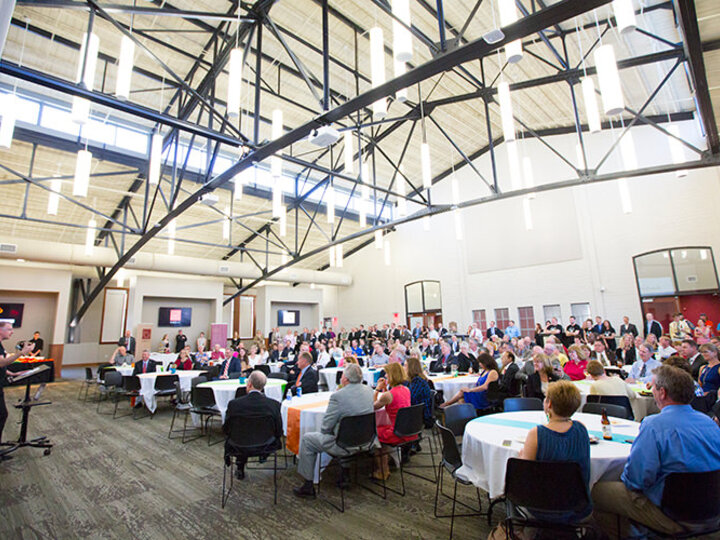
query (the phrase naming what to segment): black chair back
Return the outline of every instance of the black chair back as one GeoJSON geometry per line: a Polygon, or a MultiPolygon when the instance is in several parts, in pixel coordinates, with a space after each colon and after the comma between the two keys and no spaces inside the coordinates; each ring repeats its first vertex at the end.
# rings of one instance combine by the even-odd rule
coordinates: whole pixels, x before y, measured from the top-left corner
{"type": "Polygon", "coordinates": [[[528,411],[537,410],[543,411],[543,401],[538,398],[530,398],[525,397],[521,398],[506,398],[503,403],[504,412],[528,411]]]}
{"type": "Polygon", "coordinates": [[[505,393],[500,391],[499,381],[491,381],[488,386],[486,396],[487,400],[492,404],[501,405],[506,395],[505,393]]]}
{"type": "Polygon", "coordinates": [[[686,522],[691,524],[720,519],[720,470],[706,472],[680,473],[671,473],[666,477],[661,505],[663,512],[674,521],[686,522]]]}
{"type": "Polygon", "coordinates": [[[207,382],[207,377],[205,376],[200,375],[191,379],[191,387],[197,386],[199,384],[203,382],[207,382]]]}
{"type": "Polygon", "coordinates": [[[174,390],[175,386],[175,382],[179,382],[179,376],[176,374],[169,375],[158,375],[155,379],[154,389],[157,391],[169,391],[174,390]]]}
{"type": "Polygon", "coordinates": [[[107,387],[118,387],[122,385],[123,379],[122,374],[114,370],[107,370],[106,374],[105,372],[104,385],[107,387]]]}
{"type": "Polygon", "coordinates": [[[204,388],[195,386],[191,388],[191,405],[195,408],[211,408],[216,404],[214,394],[212,388],[204,388]]]}
{"type": "Polygon", "coordinates": [[[602,415],[603,410],[605,410],[608,416],[618,418],[627,419],[627,412],[625,408],[620,406],[602,403],[586,403],[581,412],[598,415],[602,415]]]}
{"type": "Polygon", "coordinates": [[[242,376],[242,372],[231,372],[228,374],[228,378],[231,379],[238,379],[242,376]]]}
{"type": "Polygon", "coordinates": [[[329,362],[327,363],[325,367],[328,368],[332,368],[337,367],[337,364],[334,358],[331,358],[329,362]]]}
{"type": "Polygon", "coordinates": [[[575,462],[561,462],[533,461],[516,458],[510,458],[507,463],[505,481],[505,496],[510,503],[527,509],[531,512],[535,510],[550,514],[554,513],[561,514],[569,512],[579,512],[589,505],[589,495],[583,480],[580,465],[575,462]]]}
{"type": "Polygon", "coordinates": [[[336,444],[341,448],[347,450],[359,448],[370,448],[374,443],[376,436],[376,428],[375,413],[372,412],[367,414],[343,417],[340,422],[336,439],[336,444]]]}
{"type": "Polygon", "coordinates": [[[245,386],[241,386],[236,389],[235,398],[236,399],[243,396],[247,395],[247,389],[245,386]]]}
{"type": "Polygon", "coordinates": [[[208,368],[206,376],[208,380],[212,380],[218,378],[220,373],[220,367],[217,365],[208,368]]]}
{"type": "Polygon", "coordinates": [[[336,374],[335,381],[337,386],[339,386],[341,384],[341,380],[343,375],[343,371],[338,371],[336,374]]]}
{"type": "Polygon", "coordinates": [[[624,395],[587,395],[587,403],[602,403],[616,405],[624,407],[627,412],[627,416],[623,417],[634,421],[634,416],[631,404],[628,396],[624,395]]]}
{"type": "Polygon", "coordinates": [[[394,433],[398,438],[410,437],[418,435],[424,430],[424,404],[419,404],[413,406],[401,408],[398,411],[395,422],[394,433]]]}
{"type": "Polygon", "coordinates": [[[255,448],[261,450],[270,446],[277,441],[274,432],[275,421],[270,415],[249,415],[247,416],[232,416],[225,419],[228,426],[228,439],[235,448],[249,450],[255,448]]]}
{"type": "Polygon", "coordinates": [[[288,374],[286,373],[279,372],[277,373],[270,373],[267,378],[276,379],[281,379],[285,381],[288,381],[288,374]]]}
{"type": "Polygon", "coordinates": [[[93,381],[94,379],[91,367],[85,367],[85,380],[88,381],[93,381]]]}
{"type": "Polygon", "coordinates": [[[123,376],[122,384],[124,392],[137,392],[141,389],[140,379],[136,376],[133,375],[129,376],[123,376]]]}
{"type": "Polygon", "coordinates": [[[100,380],[104,382],[108,373],[114,373],[116,372],[116,368],[111,366],[107,366],[105,367],[99,367],[98,370],[98,376],[100,380]]]}
{"type": "Polygon", "coordinates": [[[178,404],[186,404],[188,403],[184,400],[183,395],[179,381],[178,380],[175,384],[175,392],[176,400],[178,404]]]}
{"type": "Polygon", "coordinates": [[[472,404],[466,403],[459,403],[445,408],[444,411],[444,421],[445,427],[449,429],[455,436],[462,436],[464,433],[466,424],[477,417],[476,410],[472,404]]]}
{"type": "Polygon", "coordinates": [[[267,365],[261,364],[255,366],[254,371],[260,371],[266,375],[267,376],[269,376],[271,372],[270,367],[267,365]]]}
{"type": "Polygon", "coordinates": [[[435,422],[441,437],[442,449],[442,464],[452,472],[454,472],[462,466],[462,460],[460,450],[458,446],[455,433],[445,426],[441,425],[439,421],[435,422]]]}

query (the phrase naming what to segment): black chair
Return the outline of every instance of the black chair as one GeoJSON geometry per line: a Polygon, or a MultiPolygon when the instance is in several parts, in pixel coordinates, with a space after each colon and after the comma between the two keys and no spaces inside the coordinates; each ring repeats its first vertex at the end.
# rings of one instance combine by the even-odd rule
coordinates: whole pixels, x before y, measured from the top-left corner
{"type": "Polygon", "coordinates": [[[222,493],[222,507],[224,508],[233,487],[234,473],[233,469],[235,464],[232,458],[241,453],[247,457],[259,457],[266,459],[269,454],[273,454],[273,466],[274,504],[277,504],[277,452],[282,445],[280,440],[274,435],[274,427],[275,423],[272,417],[267,415],[256,416],[235,416],[228,419],[228,435],[226,441],[224,456],[222,493]],[[226,493],[225,489],[228,469],[230,470],[230,485],[226,493]]]}
{"type": "Polygon", "coordinates": [[[220,367],[219,365],[215,365],[208,368],[206,376],[208,380],[213,380],[218,378],[220,374],[220,367]]]}
{"type": "Polygon", "coordinates": [[[97,380],[94,376],[91,367],[85,367],[85,378],[81,383],[77,397],[78,400],[80,400],[84,389],[85,395],[83,399],[86,403],[88,396],[89,388],[98,384],[97,380]]]}
{"type": "Polygon", "coordinates": [[[445,408],[444,409],[444,426],[450,430],[456,437],[461,437],[464,433],[466,424],[477,417],[476,410],[472,404],[466,403],[458,403],[445,408]]]}
{"type": "MultiPolygon", "coordinates": [[[[140,397],[140,393],[139,393],[141,386],[139,377],[130,375],[132,376],[123,376],[121,389],[116,390],[115,408],[114,409],[113,418],[117,418],[117,412],[120,399],[118,398],[128,398],[128,402],[132,405],[134,401],[140,397]]],[[[133,407],[130,412],[121,416],[128,416],[132,414],[134,420],[138,419],[136,413],[137,409],[133,407]]]]}
{"type": "Polygon", "coordinates": [[[705,414],[710,415],[714,406],[716,402],[716,396],[712,391],[706,395],[700,396],[695,396],[690,403],[691,407],[696,410],[705,414]]]}
{"type": "Polygon", "coordinates": [[[175,396],[175,383],[179,381],[179,376],[176,374],[172,374],[168,375],[159,375],[155,378],[154,389],[155,398],[164,397],[171,398],[175,396]]]}
{"type": "Polygon", "coordinates": [[[341,380],[343,375],[343,371],[337,371],[335,379],[336,387],[339,387],[341,383],[341,380]]]}
{"type": "Polygon", "coordinates": [[[623,419],[627,419],[627,410],[623,407],[611,404],[597,403],[587,403],[582,407],[582,412],[585,413],[598,415],[602,415],[604,410],[608,416],[623,419]]]}
{"type": "MultiPolygon", "coordinates": [[[[173,413],[168,438],[172,440],[172,433],[182,432],[182,437],[184,441],[186,431],[187,417],[190,413],[191,408],[190,397],[191,392],[182,392],[179,381],[175,383],[176,397],[176,404],[173,413]],[[178,413],[185,414],[185,420],[183,430],[173,430],[175,420],[178,413]]],[[[191,382],[191,389],[201,382],[204,382],[205,377],[194,377],[191,382]],[[197,379],[202,379],[202,381],[196,382],[197,379]]]]}
{"type": "Polygon", "coordinates": [[[235,398],[236,399],[247,395],[247,389],[245,386],[241,386],[236,389],[235,398]]]}
{"type": "Polygon", "coordinates": [[[503,401],[508,397],[507,393],[500,390],[499,381],[493,381],[489,383],[486,393],[486,398],[490,405],[489,409],[491,413],[503,411],[503,401]]]}
{"type": "MultiPolygon", "coordinates": [[[[106,395],[108,400],[113,399],[113,400],[117,399],[117,393],[122,384],[123,375],[115,370],[109,370],[104,373],[104,380],[102,384],[98,385],[98,387],[104,389],[106,395]]],[[[101,403],[101,397],[99,394],[96,412],[99,414],[112,414],[110,413],[101,413],[100,409],[101,403]]]]}
{"type": "MultiPolygon", "coordinates": [[[[340,421],[335,443],[339,447],[348,453],[338,454],[325,452],[333,458],[338,459],[338,466],[342,467],[341,462],[355,462],[362,457],[367,455],[374,445],[376,438],[376,427],[375,412],[367,414],[343,417],[340,421]]],[[[341,505],[338,506],[331,502],[326,502],[343,513],[345,508],[344,488],[341,483],[340,487],[341,499],[341,505]]],[[[321,454],[317,459],[316,467],[320,468],[321,454]]],[[[320,492],[320,485],[318,485],[318,496],[320,492]]]]}
{"type": "Polygon", "coordinates": [[[107,392],[107,388],[105,385],[105,377],[107,373],[113,372],[117,371],[115,367],[109,364],[99,365],[97,372],[98,383],[96,386],[96,400],[98,401],[102,398],[102,394],[107,392]]]}
{"type": "Polygon", "coordinates": [[[208,445],[210,445],[210,435],[208,427],[213,418],[221,417],[220,411],[217,408],[214,395],[212,388],[196,387],[191,388],[190,409],[189,413],[200,415],[201,428],[201,432],[199,436],[186,440],[185,433],[187,430],[187,419],[189,415],[185,415],[182,443],[202,437],[204,431],[207,431],[208,439],[208,445]]]}
{"type": "Polygon", "coordinates": [[[288,374],[286,373],[279,372],[275,373],[270,373],[267,377],[270,379],[281,379],[285,381],[289,380],[288,379],[288,374]]]}
{"type": "Polygon", "coordinates": [[[625,395],[596,395],[592,394],[587,396],[587,403],[602,403],[616,405],[624,407],[627,412],[627,416],[623,417],[634,421],[634,415],[629,398],[625,395]]]}
{"type": "Polygon", "coordinates": [[[538,398],[530,398],[525,397],[521,398],[506,398],[503,403],[504,412],[530,411],[535,410],[543,411],[543,401],[538,398]]]}
{"type": "Polygon", "coordinates": [[[256,365],[253,370],[256,371],[260,371],[266,375],[267,376],[269,376],[271,372],[270,368],[268,365],[260,364],[261,365],[256,365]]]}
{"type": "Polygon", "coordinates": [[[447,427],[436,421],[436,428],[441,437],[442,459],[439,465],[439,477],[436,488],[434,508],[434,514],[436,518],[442,518],[451,517],[450,536],[452,540],[455,517],[459,517],[482,516],[482,504],[479,489],[475,488],[478,500],[478,510],[462,502],[457,500],[457,487],[459,483],[465,486],[472,486],[472,483],[467,479],[457,474],[457,472],[462,466],[462,460],[460,450],[456,438],[455,433],[447,427]],[[443,475],[446,470],[454,480],[453,501],[451,514],[438,514],[438,506],[440,495],[448,498],[452,498],[443,492],[442,486],[443,482],[443,475]],[[471,511],[471,513],[455,514],[456,504],[463,506],[471,511]]]}
{"type": "Polygon", "coordinates": [[[720,530],[720,470],[705,472],[681,473],[671,473],[666,477],[661,504],[662,511],[670,518],[685,527],[687,531],[674,535],[668,535],[653,530],[645,525],[641,525],[651,530],[655,536],[663,538],[673,538],[684,539],[717,534],[720,530]]]}
{"type": "Polygon", "coordinates": [[[433,472],[433,478],[428,478],[408,470],[410,467],[404,466],[403,454],[409,451],[410,447],[415,443],[420,443],[422,439],[424,424],[424,409],[425,405],[421,403],[413,406],[398,409],[394,427],[394,435],[400,438],[405,438],[417,436],[417,438],[397,444],[385,444],[395,450],[398,458],[401,483],[401,491],[388,487],[384,479],[382,483],[384,493],[389,490],[402,496],[406,494],[404,479],[404,475],[405,471],[411,475],[433,483],[437,481],[437,473],[435,466],[432,438],[427,439],[430,446],[431,466],[423,465],[418,465],[411,468],[431,468],[433,472]]]}
{"type": "Polygon", "coordinates": [[[230,372],[228,375],[228,379],[239,379],[244,374],[241,372],[230,372]]]}
{"type": "MultiPolygon", "coordinates": [[[[191,388],[197,386],[197,385],[208,381],[207,377],[203,375],[198,376],[191,379],[191,388]]],[[[188,395],[189,397],[189,393],[187,393],[188,395]]]]}
{"type": "Polygon", "coordinates": [[[567,533],[585,533],[592,528],[589,523],[569,522],[563,515],[572,512],[579,513],[590,505],[588,490],[583,480],[580,465],[575,462],[558,462],[534,461],[512,458],[507,461],[505,481],[506,517],[505,524],[507,533],[510,538],[516,538],[513,529],[516,525],[567,533]],[[535,517],[543,514],[543,518],[535,517]],[[552,517],[558,516],[557,520],[552,517]]]}

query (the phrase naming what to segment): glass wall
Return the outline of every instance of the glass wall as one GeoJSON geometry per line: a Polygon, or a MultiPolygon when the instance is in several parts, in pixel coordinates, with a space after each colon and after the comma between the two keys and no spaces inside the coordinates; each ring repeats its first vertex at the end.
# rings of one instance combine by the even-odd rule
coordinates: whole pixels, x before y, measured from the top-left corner
{"type": "Polygon", "coordinates": [[[641,297],[663,296],[700,291],[714,291],[718,289],[718,281],[712,249],[708,247],[687,247],[656,251],[636,256],[633,260],[640,294],[641,297]]]}

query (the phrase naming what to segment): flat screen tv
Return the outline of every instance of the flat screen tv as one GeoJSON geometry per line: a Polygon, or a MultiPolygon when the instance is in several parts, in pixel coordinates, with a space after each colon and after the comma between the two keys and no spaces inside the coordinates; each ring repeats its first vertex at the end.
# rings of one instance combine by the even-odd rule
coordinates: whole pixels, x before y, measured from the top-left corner
{"type": "Polygon", "coordinates": [[[12,322],[13,328],[17,328],[21,327],[24,307],[24,304],[4,303],[0,303],[0,322],[12,322]]]}
{"type": "Polygon", "coordinates": [[[159,308],[158,327],[189,327],[191,324],[191,320],[192,308],[164,307],[159,308]]]}
{"type": "Polygon", "coordinates": [[[300,310],[278,310],[278,326],[300,326],[300,310]]]}

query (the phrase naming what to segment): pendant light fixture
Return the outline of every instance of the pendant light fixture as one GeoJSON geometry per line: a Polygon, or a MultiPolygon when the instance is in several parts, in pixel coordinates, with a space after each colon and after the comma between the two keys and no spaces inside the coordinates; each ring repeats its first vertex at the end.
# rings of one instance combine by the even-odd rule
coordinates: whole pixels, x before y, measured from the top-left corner
{"type": "Polygon", "coordinates": [[[525,227],[527,231],[533,230],[533,224],[531,208],[530,203],[530,197],[523,197],[523,211],[524,217],[525,227]]]}
{"type": "Polygon", "coordinates": [[[374,234],[375,248],[379,250],[384,248],[383,247],[383,234],[382,230],[376,230],[374,234]]]}
{"type": "MultiPolygon", "coordinates": [[[[272,111],[272,139],[276,140],[282,136],[283,132],[283,112],[279,108],[272,111]]],[[[271,168],[271,175],[277,179],[282,176],[282,159],[279,155],[274,155],[270,158],[271,168]]]]}
{"type": "MultiPolygon", "coordinates": [[[[385,60],[383,30],[378,27],[374,27],[369,30],[370,41],[371,65],[371,83],[372,89],[385,83],[385,60]]],[[[387,99],[384,97],[373,103],[373,119],[377,121],[385,118],[387,114],[387,99]]]]}
{"type": "Polygon", "coordinates": [[[73,186],[73,195],[79,197],[87,197],[89,185],[89,178],[91,169],[92,155],[87,149],[82,149],[77,152],[76,165],[73,186]]]}
{"type": "Polygon", "coordinates": [[[168,255],[174,255],[175,249],[176,225],[175,218],[168,223],[168,236],[167,251],[168,255]]]}
{"type": "Polygon", "coordinates": [[[365,228],[367,225],[367,220],[366,207],[369,196],[369,188],[364,184],[361,188],[361,196],[359,202],[359,223],[361,228],[365,228]]]}
{"type": "Polygon", "coordinates": [[[432,186],[431,161],[429,145],[427,142],[421,142],[421,165],[422,169],[423,189],[430,189],[432,186]]]}
{"type": "Polygon", "coordinates": [[[236,47],[231,50],[228,65],[229,75],[227,93],[227,114],[229,118],[238,118],[240,115],[240,110],[242,95],[242,79],[243,57],[243,48],[236,47]]]}
{"type": "Polygon", "coordinates": [[[115,93],[117,98],[123,100],[128,100],[130,95],[135,49],[135,44],[130,37],[124,35],[121,40],[120,54],[119,55],[115,93]]]}
{"type": "Polygon", "coordinates": [[[11,146],[13,138],[17,111],[17,99],[15,93],[3,94],[1,104],[2,102],[2,121],[0,124],[0,147],[3,148],[9,149],[11,146]]]}
{"type": "Polygon", "coordinates": [[[590,132],[595,133],[600,132],[602,128],[600,116],[598,108],[597,97],[595,91],[595,87],[593,79],[586,76],[581,83],[586,115],[590,132]]]}
{"type": "MultiPolygon", "coordinates": [[[[89,91],[93,90],[99,45],[99,38],[93,33],[85,33],[83,39],[79,55],[76,82],[89,91]]],[[[85,99],[77,96],[73,98],[73,103],[71,115],[73,121],[79,124],[84,124],[88,121],[89,113],[89,101],[85,99]]]]}
{"type": "Polygon", "coordinates": [[[334,189],[332,185],[328,185],[325,196],[326,208],[326,213],[327,223],[333,224],[335,219],[335,193],[334,189]]]}
{"type": "Polygon", "coordinates": [[[272,191],[272,218],[280,218],[282,213],[283,202],[282,197],[282,189],[280,184],[280,180],[276,178],[273,184],[272,191]]]}
{"type": "Polygon", "coordinates": [[[624,214],[628,214],[632,213],[632,204],[629,190],[626,178],[620,178],[618,181],[618,187],[621,203],[622,210],[624,214]]]}
{"type": "Polygon", "coordinates": [[[287,236],[287,212],[285,207],[283,206],[279,220],[279,235],[282,239],[287,236]]]}
{"type": "Polygon", "coordinates": [[[51,191],[49,192],[47,210],[47,215],[57,215],[58,211],[59,203],[59,194],[61,193],[61,189],[62,183],[60,179],[53,179],[50,184],[51,191]]]}
{"type": "Polygon", "coordinates": [[[636,149],[631,131],[627,130],[620,141],[620,147],[622,159],[625,170],[634,170],[638,168],[636,149]]]}
{"type": "MultiPolygon", "coordinates": [[[[668,137],[672,160],[674,164],[678,165],[686,162],[685,150],[682,143],[678,140],[672,137],[668,137]]],[[[680,138],[680,132],[679,128],[676,124],[672,124],[667,128],[670,133],[676,137],[680,138]]],[[[688,170],[686,169],[676,170],[676,177],[681,178],[688,175],[688,170]]]]}
{"type": "Polygon", "coordinates": [[[515,131],[512,104],[510,96],[509,84],[503,80],[498,85],[498,98],[500,106],[501,118],[504,140],[507,143],[515,140],[516,136],[515,131]]]}
{"type": "MultiPolygon", "coordinates": [[[[518,18],[515,0],[498,0],[498,4],[501,26],[504,27],[512,24],[516,22],[518,18]]],[[[523,56],[522,42],[518,39],[506,44],[505,47],[506,61],[509,63],[515,63],[520,61],[523,56]]]]}
{"type": "MultiPolygon", "coordinates": [[[[534,175],[532,165],[532,161],[530,157],[524,156],[522,160],[523,175],[524,187],[526,189],[530,189],[534,188],[534,175]]],[[[534,199],[536,195],[533,191],[526,196],[530,199],[534,199]]]]}
{"type": "Polygon", "coordinates": [[[390,266],[391,264],[391,253],[389,240],[386,238],[384,242],[384,262],[386,266],[390,266]]]}
{"type": "Polygon", "coordinates": [[[86,232],[85,251],[85,255],[92,255],[94,244],[95,235],[95,231],[97,227],[97,224],[94,218],[91,218],[88,223],[88,228],[86,232]]]}
{"type": "Polygon", "coordinates": [[[330,246],[328,250],[329,262],[329,266],[334,268],[335,266],[336,268],[336,262],[335,257],[336,253],[335,246],[330,246]]]}
{"type": "Polygon", "coordinates": [[[236,175],[233,180],[233,200],[238,201],[242,199],[243,191],[243,182],[244,174],[248,169],[236,175]]]}
{"type": "Polygon", "coordinates": [[[393,21],[393,47],[394,59],[399,62],[411,62],[413,54],[412,45],[412,37],[410,31],[407,27],[411,27],[411,16],[409,0],[392,0],[392,13],[395,18],[393,21]]]}
{"type": "Polygon", "coordinates": [[[623,111],[625,106],[613,45],[606,44],[601,46],[595,50],[594,57],[598,78],[604,113],[609,116],[618,114],[623,111]]]}
{"type": "Polygon", "coordinates": [[[223,240],[227,242],[230,238],[230,230],[231,222],[230,215],[231,215],[229,206],[226,206],[224,210],[223,229],[222,228],[223,234],[223,240]]]}
{"type": "Polygon", "coordinates": [[[335,255],[335,259],[336,267],[341,268],[343,267],[343,248],[342,244],[337,244],[339,245],[334,246],[336,252],[335,255]]]}
{"type": "Polygon", "coordinates": [[[159,133],[154,133],[151,138],[150,158],[149,163],[148,181],[150,185],[159,185],[162,159],[163,136],[159,133]]]}
{"type": "MultiPolygon", "coordinates": [[[[396,60],[394,62],[394,77],[396,78],[406,73],[406,66],[405,62],[400,62],[396,60]]],[[[395,92],[395,97],[397,101],[403,103],[407,101],[408,97],[407,88],[401,88],[395,92]]]]}
{"type": "Polygon", "coordinates": [[[354,172],[354,160],[353,137],[353,132],[348,130],[344,132],[344,163],[345,161],[344,173],[347,175],[352,175],[354,172]]]}
{"type": "Polygon", "coordinates": [[[625,34],[631,32],[636,29],[636,19],[632,0],[613,0],[612,5],[613,11],[618,29],[621,34],[625,34]]]}

